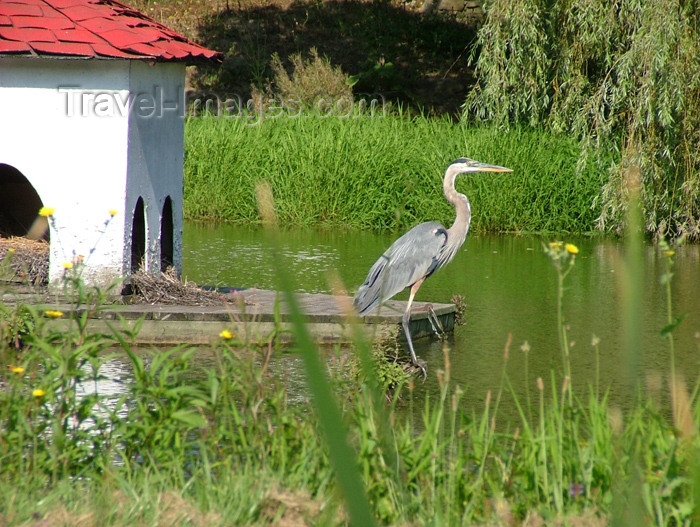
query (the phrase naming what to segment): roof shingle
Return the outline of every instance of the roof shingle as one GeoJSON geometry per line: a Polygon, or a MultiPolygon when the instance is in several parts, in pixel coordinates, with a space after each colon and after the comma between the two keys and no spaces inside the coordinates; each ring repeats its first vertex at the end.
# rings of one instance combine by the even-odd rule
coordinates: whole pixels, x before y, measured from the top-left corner
{"type": "Polygon", "coordinates": [[[4,54],[40,56],[65,56],[91,58],[121,58],[151,60],[171,60],[191,63],[220,58],[219,53],[200,46],[143,14],[115,0],[0,0],[0,56],[4,54]]]}

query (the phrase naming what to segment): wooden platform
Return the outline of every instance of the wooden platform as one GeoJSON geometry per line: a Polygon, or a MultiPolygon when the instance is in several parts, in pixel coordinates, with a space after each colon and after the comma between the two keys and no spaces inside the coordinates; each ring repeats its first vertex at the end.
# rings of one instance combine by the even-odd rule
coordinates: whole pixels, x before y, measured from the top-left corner
{"type": "MultiPolygon", "coordinates": [[[[136,341],[140,343],[171,345],[183,343],[194,344],[207,344],[218,340],[220,331],[227,329],[236,335],[237,339],[255,343],[267,342],[277,329],[282,342],[291,342],[293,337],[288,309],[282,295],[276,291],[253,289],[244,289],[225,295],[227,302],[220,306],[206,306],[147,304],[111,304],[88,322],[92,331],[109,331],[109,327],[133,329],[139,320],[143,319],[136,341]]],[[[296,293],[296,297],[306,317],[308,329],[316,342],[324,344],[348,343],[352,332],[350,328],[352,298],[320,294],[296,293]]],[[[403,335],[399,324],[407,303],[401,301],[389,301],[379,309],[359,319],[362,331],[367,338],[377,341],[403,335]]],[[[429,317],[430,305],[446,333],[454,329],[455,309],[454,304],[432,304],[414,301],[410,332],[415,340],[434,333],[429,317]]],[[[6,303],[26,302],[66,312],[71,310],[68,304],[47,302],[47,297],[40,298],[25,291],[3,292],[2,301],[6,303]]],[[[55,319],[55,325],[68,324],[67,320],[55,319]]]]}

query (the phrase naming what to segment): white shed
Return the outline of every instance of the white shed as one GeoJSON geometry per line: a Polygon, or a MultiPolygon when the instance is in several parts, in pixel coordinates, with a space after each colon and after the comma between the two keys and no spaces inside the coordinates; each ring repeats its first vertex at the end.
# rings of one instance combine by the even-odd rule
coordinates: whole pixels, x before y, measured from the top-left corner
{"type": "Polygon", "coordinates": [[[181,270],[184,117],[186,112],[185,87],[185,65],[218,58],[218,53],[199,46],[139,12],[113,0],[1,0],[0,5],[0,235],[50,237],[50,282],[63,276],[65,262],[83,262],[83,276],[88,284],[104,285],[119,277],[127,277],[143,263],[147,271],[157,273],[171,265],[181,270]],[[43,206],[55,209],[47,232],[37,211],[43,206]]]}

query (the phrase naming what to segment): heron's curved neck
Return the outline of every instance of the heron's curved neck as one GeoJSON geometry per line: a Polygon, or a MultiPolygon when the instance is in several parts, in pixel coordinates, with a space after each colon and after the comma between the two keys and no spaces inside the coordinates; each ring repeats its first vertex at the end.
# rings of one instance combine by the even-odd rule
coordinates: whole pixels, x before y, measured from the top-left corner
{"type": "Polygon", "coordinates": [[[444,194],[447,200],[455,206],[456,211],[456,215],[454,223],[448,230],[449,235],[459,240],[464,241],[468,232],[471,219],[471,210],[469,201],[467,196],[456,191],[455,186],[455,180],[459,172],[453,170],[450,166],[445,175],[443,184],[444,194]]]}

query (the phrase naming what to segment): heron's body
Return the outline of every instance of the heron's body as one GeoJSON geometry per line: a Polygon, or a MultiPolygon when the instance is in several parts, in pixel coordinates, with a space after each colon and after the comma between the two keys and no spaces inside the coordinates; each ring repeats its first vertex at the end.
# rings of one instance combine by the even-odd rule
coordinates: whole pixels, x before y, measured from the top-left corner
{"type": "Polygon", "coordinates": [[[426,222],[418,225],[396,240],[380,257],[371,268],[364,283],[358,288],[354,303],[358,313],[363,314],[368,312],[405,289],[410,287],[410,295],[402,322],[413,364],[418,365],[425,373],[425,367],[419,364],[413,348],[409,327],[411,305],[417,291],[425,279],[432,275],[436,270],[450,262],[464,243],[468,232],[471,218],[471,208],[467,197],[457,192],[454,185],[458,174],[481,171],[502,172],[510,172],[510,169],[493,165],[488,165],[466,158],[459,158],[448,167],[444,175],[443,188],[446,199],[455,206],[456,214],[455,221],[449,229],[437,222],[426,222]]]}
{"type": "Polygon", "coordinates": [[[383,301],[389,299],[414,284],[431,276],[436,270],[450,261],[457,252],[446,250],[449,233],[447,229],[438,222],[426,222],[416,226],[395,241],[372,266],[364,283],[359,287],[355,300],[355,306],[360,314],[369,312],[383,301]]]}

